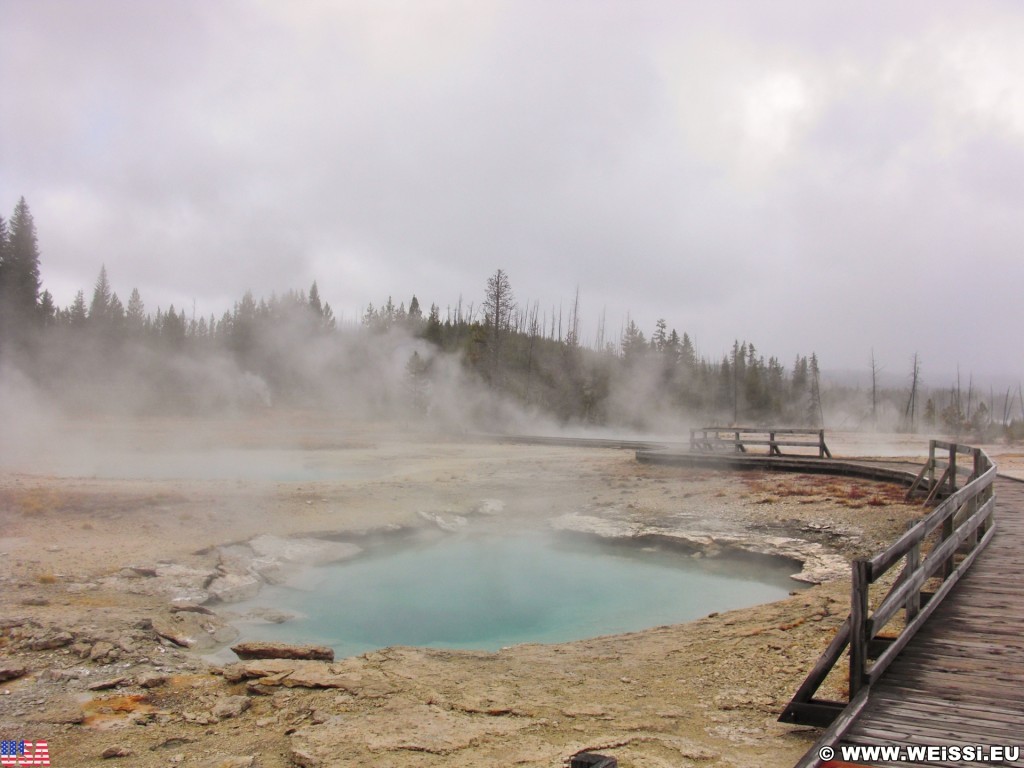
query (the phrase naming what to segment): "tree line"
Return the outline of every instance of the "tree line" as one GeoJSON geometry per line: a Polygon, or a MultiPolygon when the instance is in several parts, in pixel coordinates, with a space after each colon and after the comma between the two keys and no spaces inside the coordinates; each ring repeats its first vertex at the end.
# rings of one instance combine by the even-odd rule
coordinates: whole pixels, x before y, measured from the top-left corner
{"type": "MultiPolygon", "coordinates": [[[[593,345],[581,343],[578,291],[568,312],[542,311],[538,302],[518,302],[508,272],[498,268],[486,281],[481,302],[423,310],[417,295],[396,305],[390,296],[378,305],[368,304],[357,324],[339,324],[315,280],[307,290],[290,289],[259,300],[248,291],[223,314],[203,316],[172,306],[150,310],[136,288],[124,302],[113,289],[105,266],[101,265],[90,296],[80,289],[69,306],[59,308],[40,280],[40,258],[34,221],[23,197],[8,222],[0,217],[0,362],[12,359],[41,382],[68,395],[80,390],[75,381],[117,388],[119,379],[154,394],[137,402],[149,410],[213,408],[240,401],[214,376],[226,360],[254,387],[240,402],[248,405],[274,403],[315,406],[342,402],[361,373],[380,378],[370,397],[382,411],[428,414],[442,387],[442,362],[455,360],[461,373],[508,401],[563,421],[650,429],[683,421],[728,424],[824,426],[827,411],[844,401],[864,402],[863,394],[823,387],[817,354],[798,355],[788,368],[775,356],[764,356],[752,341],[738,340],[720,358],[700,355],[692,338],[659,319],[648,336],[629,318],[616,340],[607,339],[602,318],[593,345]],[[403,357],[397,375],[392,364],[396,355],[403,357]]],[[[936,426],[943,415],[933,395],[919,420],[921,427],[936,426]]],[[[893,401],[898,394],[872,389],[870,413],[876,422],[879,402],[893,401]]],[[[975,406],[973,423],[992,414],[992,404],[975,406]]],[[[96,388],[82,390],[80,406],[87,409],[96,388]]]]}

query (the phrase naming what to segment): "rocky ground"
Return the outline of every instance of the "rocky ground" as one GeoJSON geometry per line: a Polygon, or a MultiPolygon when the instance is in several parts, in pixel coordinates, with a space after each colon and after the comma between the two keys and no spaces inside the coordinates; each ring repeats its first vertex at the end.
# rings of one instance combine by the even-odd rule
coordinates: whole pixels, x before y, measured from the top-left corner
{"type": "MultiPolygon", "coordinates": [[[[624,450],[498,444],[311,420],[209,425],[94,425],[68,434],[55,450],[12,458],[0,478],[0,732],[4,739],[48,740],[53,766],[463,766],[498,765],[559,766],[583,748],[617,756],[621,766],[789,766],[809,747],[815,731],[778,724],[776,718],[848,611],[846,561],[889,543],[921,509],[902,502],[902,489],[863,481],[799,475],[732,473],[640,465],[624,450]],[[799,559],[816,585],[779,602],[632,634],[557,645],[520,645],[494,653],[393,648],[335,662],[263,660],[212,663],[206,655],[234,640],[231,605],[302,567],[350,556],[375,541],[371,533],[421,526],[470,526],[483,517],[511,528],[554,527],[594,535],[669,537],[705,557],[738,548],[799,559]]],[[[827,684],[837,696],[845,683],[836,678],[827,684]]]]}

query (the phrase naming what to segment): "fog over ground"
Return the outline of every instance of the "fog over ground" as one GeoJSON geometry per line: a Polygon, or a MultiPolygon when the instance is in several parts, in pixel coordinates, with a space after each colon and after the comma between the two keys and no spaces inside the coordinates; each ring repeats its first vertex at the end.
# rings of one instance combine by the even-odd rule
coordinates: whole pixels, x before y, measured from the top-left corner
{"type": "Polygon", "coordinates": [[[718,358],[740,337],[789,365],[795,355],[817,350],[824,368],[866,371],[873,353],[888,373],[908,378],[914,351],[930,384],[943,385],[957,370],[1017,382],[1024,373],[1016,331],[1023,326],[1024,228],[1024,7],[1015,2],[738,2],[399,1],[333,2],[0,0],[0,65],[4,94],[0,136],[0,209],[5,217],[22,194],[31,207],[39,233],[43,284],[64,307],[80,288],[88,294],[103,263],[122,301],[137,286],[149,310],[171,304],[218,316],[250,288],[257,297],[317,283],[341,319],[354,323],[367,303],[418,298],[426,306],[481,302],[487,277],[500,267],[508,271],[518,300],[566,310],[579,287],[584,342],[592,343],[603,311],[611,341],[630,315],[648,335],[659,317],[693,338],[700,354],[718,358]]]}

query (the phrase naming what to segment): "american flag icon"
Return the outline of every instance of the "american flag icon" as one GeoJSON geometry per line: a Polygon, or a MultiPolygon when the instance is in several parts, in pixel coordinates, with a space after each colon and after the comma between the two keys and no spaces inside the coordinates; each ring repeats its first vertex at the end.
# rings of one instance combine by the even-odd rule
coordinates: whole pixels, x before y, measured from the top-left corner
{"type": "Polygon", "coordinates": [[[47,741],[2,740],[0,744],[0,766],[51,766],[47,741]]]}

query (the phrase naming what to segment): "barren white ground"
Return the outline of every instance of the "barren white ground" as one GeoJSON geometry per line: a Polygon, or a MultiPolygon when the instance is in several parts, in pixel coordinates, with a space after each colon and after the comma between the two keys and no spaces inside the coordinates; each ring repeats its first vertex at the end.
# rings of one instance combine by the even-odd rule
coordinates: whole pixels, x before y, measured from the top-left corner
{"type": "MultiPolygon", "coordinates": [[[[389,649],[333,664],[252,664],[212,670],[202,654],[230,635],[230,604],[207,603],[213,614],[175,611],[157,573],[197,574],[199,588],[226,565],[222,547],[261,536],[342,538],[359,543],[366,532],[466,519],[465,524],[545,529],[564,515],[606,521],[612,528],[668,531],[711,542],[711,553],[740,541],[792,540],[839,561],[879,550],[922,510],[901,501],[902,489],[873,483],[812,476],[715,472],[639,465],[627,450],[503,444],[403,427],[334,422],[318,414],[216,422],[91,423],[6,451],[0,482],[0,677],[0,727],[4,738],[48,739],[53,765],[340,766],[557,766],[584,747],[615,755],[623,766],[788,766],[812,743],[815,731],[777,724],[776,717],[848,611],[847,584],[843,577],[800,592],[783,601],[644,632],[557,645],[524,645],[493,653],[389,649]],[[167,636],[202,635],[195,649],[179,648],[167,636]]],[[[920,462],[928,442],[919,437],[836,434],[828,437],[836,455],[908,456],[920,462]]],[[[988,447],[1005,472],[1024,477],[1024,452],[1003,446],[988,447]]],[[[845,683],[837,678],[828,684],[837,696],[845,683]]]]}

